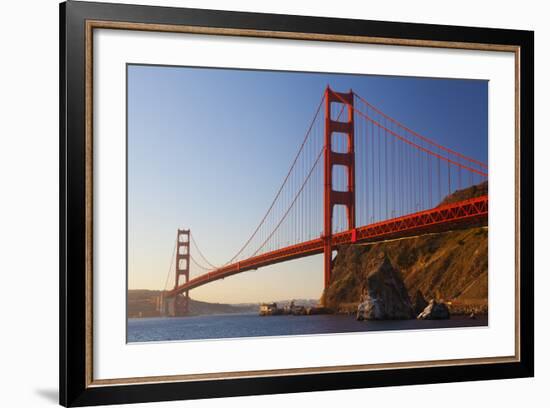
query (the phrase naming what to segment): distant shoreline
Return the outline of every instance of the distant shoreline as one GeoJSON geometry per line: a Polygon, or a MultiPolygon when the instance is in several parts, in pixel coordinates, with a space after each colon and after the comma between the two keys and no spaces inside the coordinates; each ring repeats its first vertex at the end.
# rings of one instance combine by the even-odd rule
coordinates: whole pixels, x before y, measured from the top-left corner
{"type": "MultiPolygon", "coordinates": [[[[162,317],[159,310],[157,310],[157,299],[163,291],[158,290],[138,289],[130,289],[127,294],[127,319],[134,319],[158,317],[162,317]]],[[[228,315],[258,313],[261,302],[241,303],[213,303],[201,301],[190,298],[189,309],[189,316],[228,315]]],[[[295,299],[296,304],[306,306],[313,306],[317,304],[319,300],[313,299],[295,299]]],[[[276,302],[282,305],[288,304],[292,300],[284,300],[276,302]]]]}

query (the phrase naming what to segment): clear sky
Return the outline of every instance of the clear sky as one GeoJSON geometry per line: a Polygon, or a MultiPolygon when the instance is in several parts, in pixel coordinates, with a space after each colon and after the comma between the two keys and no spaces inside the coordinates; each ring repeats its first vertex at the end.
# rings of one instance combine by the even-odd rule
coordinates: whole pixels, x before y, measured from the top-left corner
{"type": "MultiPolygon", "coordinates": [[[[188,228],[207,258],[215,264],[223,264],[237,251],[253,230],[271,202],[288,169],[327,85],[337,91],[346,92],[351,89],[388,114],[412,129],[467,156],[487,163],[487,129],[488,83],[484,81],[330,74],[128,65],[128,289],[164,289],[178,227],[188,228]]],[[[323,272],[321,255],[243,273],[193,290],[190,297],[205,301],[230,303],[267,301],[294,298],[318,298],[322,291],[323,272]]],[[[191,277],[201,273],[192,269],[191,277]]],[[[174,284],[170,275],[169,288],[174,284]]]]}

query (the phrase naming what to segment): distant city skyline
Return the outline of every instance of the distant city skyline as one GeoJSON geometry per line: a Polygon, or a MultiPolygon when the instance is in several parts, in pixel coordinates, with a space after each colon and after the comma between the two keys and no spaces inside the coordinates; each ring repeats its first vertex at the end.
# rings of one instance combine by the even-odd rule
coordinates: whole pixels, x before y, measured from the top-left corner
{"type": "MultiPolygon", "coordinates": [[[[488,162],[488,82],[477,80],[416,78],[343,74],[310,73],[139,65],[128,65],[128,289],[164,290],[177,228],[188,228],[206,256],[214,263],[220,265],[230,259],[248,237],[267,208],[288,169],[327,85],[337,91],[345,92],[352,89],[391,116],[413,129],[443,145],[482,162],[488,162]]],[[[318,299],[323,291],[323,273],[322,256],[313,256],[244,273],[191,290],[190,297],[203,301],[226,303],[245,303],[297,298],[318,299]]],[[[167,287],[172,288],[174,279],[171,274],[167,287]]],[[[199,275],[200,271],[191,271],[191,277],[199,275]]]]}

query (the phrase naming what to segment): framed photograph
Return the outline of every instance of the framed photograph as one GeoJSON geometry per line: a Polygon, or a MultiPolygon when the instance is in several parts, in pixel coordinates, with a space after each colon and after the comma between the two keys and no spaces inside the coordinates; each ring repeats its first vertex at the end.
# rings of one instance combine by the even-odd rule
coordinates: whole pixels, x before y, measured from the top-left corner
{"type": "Polygon", "coordinates": [[[534,32],[524,31],[67,1],[60,6],[60,216],[60,403],[66,406],[109,404],[534,376],[533,276],[534,166],[534,32]]]}

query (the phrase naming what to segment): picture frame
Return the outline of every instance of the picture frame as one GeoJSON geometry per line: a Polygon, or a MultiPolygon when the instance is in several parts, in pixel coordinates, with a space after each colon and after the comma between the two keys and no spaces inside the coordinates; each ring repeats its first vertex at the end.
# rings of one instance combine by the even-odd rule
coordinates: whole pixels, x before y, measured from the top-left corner
{"type": "Polygon", "coordinates": [[[60,403],[65,406],[80,406],[314,391],[526,377],[534,377],[534,50],[534,32],[527,31],[283,15],[69,1],[60,5],[60,337],[60,403]],[[386,47],[407,47],[412,50],[427,49],[469,50],[513,53],[515,63],[515,167],[515,299],[515,353],[507,356],[349,365],[207,373],[187,375],[128,376],[124,378],[98,379],[94,376],[94,354],[99,346],[94,343],[94,303],[99,299],[93,290],[94,258],[94,190],[93,169],[98,163],[93,151],[94,103],[94,32],[101,29],[140,32],[222,36],[227,39],[238,38],[322,42],[334,44],[368,44],[386,47]]]}

